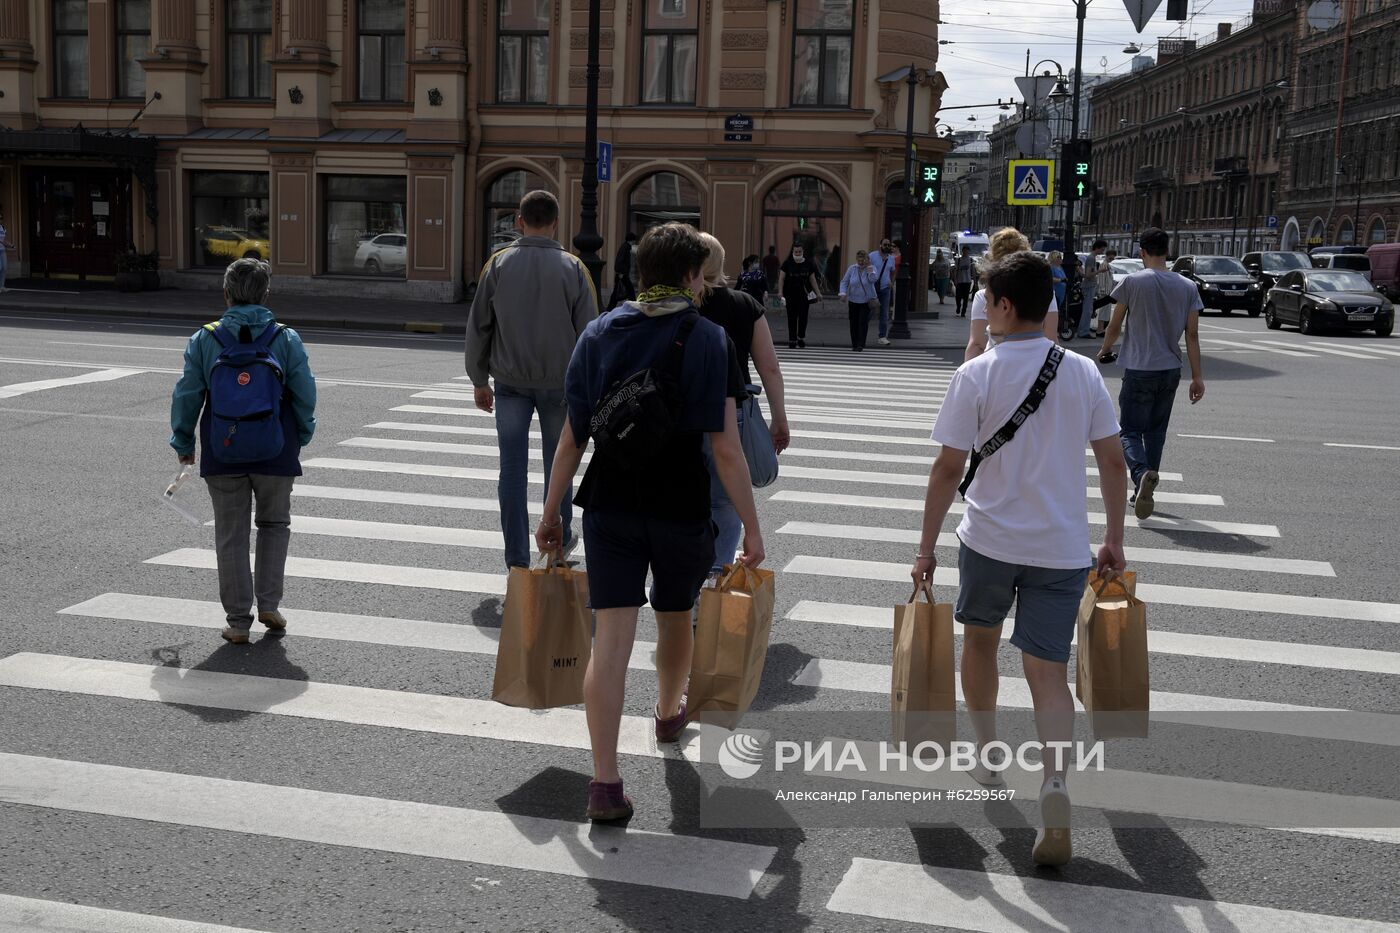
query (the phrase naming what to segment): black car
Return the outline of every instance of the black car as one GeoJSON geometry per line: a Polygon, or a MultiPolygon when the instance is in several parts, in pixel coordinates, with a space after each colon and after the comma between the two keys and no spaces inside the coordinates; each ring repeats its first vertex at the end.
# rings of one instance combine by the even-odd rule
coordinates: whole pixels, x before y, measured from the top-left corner
{"type": "Polygon", "coordinates": [[[1264,251],[1248,253],[1241,260],[1246,269],[1261,285],[1261,291],[1266,292],[1278,284],[1278,280],[1290,271],[1311,269],[1313,265],[1307,253],[1292,251],[1264,251]]]}
{"type": "Polygon", "coordinates": [[[1266,325],[1271,329],[1277,329],[1285,323],[1296,324],[1303,334],[1314,334],[1325,328],[1373,330],[1380,336],[1387,337],[1392,333],[1394,321],[1394,307],[1388,299],[1376,292],[1369,281],[1358,272],[1341,270],[1299,270],[1286,274],[1268,294],[1264,310],[1266,325]]]}
{"type": "Polygon", "coordinates": [[[1262,306],[1263,288],[1249,273],[1240,261],[1230,257],[1201,255],[1179,257],[1172,266],[1173,270],[1192,280],[1198,289],[1204,308],[1217,309],[1228,315],[1234,310],[1244,310],[1251,316],[1258,316],[1262,306]]]}

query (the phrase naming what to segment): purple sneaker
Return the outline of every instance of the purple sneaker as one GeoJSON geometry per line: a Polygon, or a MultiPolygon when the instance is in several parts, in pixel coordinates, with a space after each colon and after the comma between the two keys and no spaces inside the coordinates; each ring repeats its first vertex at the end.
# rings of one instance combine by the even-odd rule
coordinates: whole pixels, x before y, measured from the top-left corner
{"type": "Polygon", "coordinates": [[[620,821],[630,819],[634,812],[633,803],[630,797],[623,793],[623,782],[605,783],[590,780],[587,816],[591,821],[620,821]]]}
{"type": "Polygon", "coordinates": [[[680,712],[668,719],[663,719],[657,714],[656,707],[652,707],[651,714],[652,721],[656,723],[656,742],[673,742],[678,741],[685,730],[685,700],[681,700],[680,712]]]}

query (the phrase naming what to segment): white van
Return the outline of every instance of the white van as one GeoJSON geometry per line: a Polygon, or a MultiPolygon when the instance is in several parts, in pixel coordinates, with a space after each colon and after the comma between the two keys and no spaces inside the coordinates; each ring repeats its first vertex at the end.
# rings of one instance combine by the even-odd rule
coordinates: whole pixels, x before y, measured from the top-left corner
{"type": "Polygon", "coordinates": [[[989,239],[987,235],[973,233],[969,231],[953,233],[950,237],[950,246],[955,256],[961,255],[962,246],[969,246],[972,257],[980,257],[989,250],[989,239]]]}

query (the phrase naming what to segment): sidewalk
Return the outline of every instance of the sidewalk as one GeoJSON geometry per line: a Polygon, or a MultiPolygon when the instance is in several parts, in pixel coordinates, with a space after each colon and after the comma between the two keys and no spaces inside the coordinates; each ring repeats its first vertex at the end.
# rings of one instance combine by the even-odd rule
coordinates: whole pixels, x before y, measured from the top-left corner
{"type": "MultiPolygon", "coordinates": [[[[445,304],[414,301],[374,300],[304,295],[274,295],[270,304],[280,321],[294,327],[452,334],[464,334],[469,305],[465,303],[445,304]]],[[[17,311],[55,315],[103,315],[177,321],[199,324],[216,318],[222,311],[220,294],[214,291],[165,288],[152,292],[123,293],[115,290],[88,288],[78,291],[19,287],[0,294],[0,311],[17,311]]],[[[937,321],[924,313],[910,317],[912,339],[895,341],[894,346],[915,349],[962,349],[967,342],[968,320],[952,315],[952,303],[939,307],[931,295],[931,305],[942,312],[937,321]]],[[[830,299],[810,317],[807,339],[808,346],[849,348],[849,325],[838,300],[830,299]]],[[[787,326],[784,312],[770,310],[767,317],[777,345],[786,345],[787,326]]],[[[872,320],[867,345],[876,346],[878,323],[872,320]]]]}

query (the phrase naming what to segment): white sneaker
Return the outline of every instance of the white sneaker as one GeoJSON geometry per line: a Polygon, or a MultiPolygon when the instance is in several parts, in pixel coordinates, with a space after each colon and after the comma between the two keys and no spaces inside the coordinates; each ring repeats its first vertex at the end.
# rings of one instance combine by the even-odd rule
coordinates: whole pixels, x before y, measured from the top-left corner
{"type": "Polygon", "coordinates": [[[1071,859],[1072,847],[1070,831],[1071,809],[1070,799],[1062,778],[1053,777],[1042,786],[1039,800],[1043,828],[1038,830],[1032,852],[1033,861],[1037,864],[1048,866],[1062,866],[1071,859]]]}
{"type": "Polygon", "coordinates": [[[990,788],[1002,788],[1006,786],[1001,770],[992,770],[979,762],[968,773],[970,777],[980,785],[990,788]]]}
{"type": "Polygon", "coordinates": [[[891,342],[888,338],[880,337],[877,342],[879,346],[890,346],[891,342]]]}

